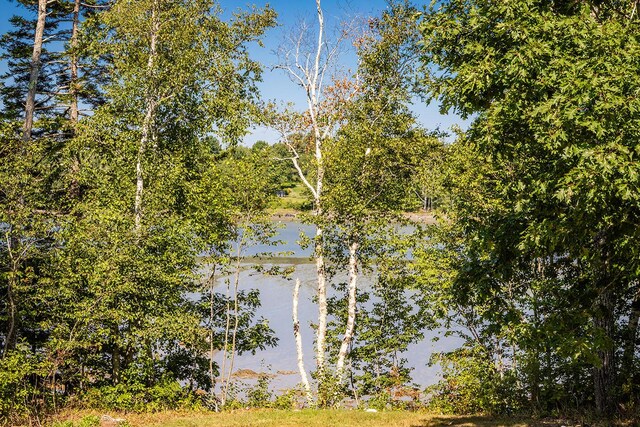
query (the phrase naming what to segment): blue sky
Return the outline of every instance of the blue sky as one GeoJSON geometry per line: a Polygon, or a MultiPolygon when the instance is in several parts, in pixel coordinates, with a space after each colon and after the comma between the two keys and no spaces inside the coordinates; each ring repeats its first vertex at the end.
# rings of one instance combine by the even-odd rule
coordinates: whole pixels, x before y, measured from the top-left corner
{"type": "MultiPolygon", "coordinates": [[[[282,41],[283,33],[304,19],[308,22],[315,24],[315,0],[273,0],[269,2],[261,0],[251,2],[227,0],[220,0],[219,2],[227,15],[238,9],[243,8],[250,4],[263,6],[268,2],[278,13],[279,26],[268,31],[264,40],[264,47],[253,46],[251,52],[254,57],[265,65],[265,70],[260,88],[263,97],[268,100],[285,101],[292,101],[299,106],[305,97],[300,88],[294,85],[282,71],[269,69],[276,64],[277,58],[273,53],[282,41]]],[[[363,16],[376,16],[388,6],[385,0],[323,0],[322,4],[328,28],[339,22],[363,16]]],[[[421,100],[416,100],[413,109],[422,124],[429,129],[434,129],[438,127],[442,130],[448,130],[454,123],[465,127],[466,122],[452,114],[443,116],[439,114],[437,106],[433,105],[426,106],[421,100]]],[[[9,28],[9,18],[16,13],[24,13],[24,9],[19,6],[16,1],[6,0],[0,0],[0,33],[6,32],[9,28]]],[[[256,141],[262,139],[271,142],[277,141],[275,132],[262,128],[255,128],[245,139],[245,144],[250,145],[256,141]]],[[[346,62],[354,62],[348,55],[343,58],[346,62]]],[[[0,70],[4,70],[4,64],[0,64],[0,70]]]]}

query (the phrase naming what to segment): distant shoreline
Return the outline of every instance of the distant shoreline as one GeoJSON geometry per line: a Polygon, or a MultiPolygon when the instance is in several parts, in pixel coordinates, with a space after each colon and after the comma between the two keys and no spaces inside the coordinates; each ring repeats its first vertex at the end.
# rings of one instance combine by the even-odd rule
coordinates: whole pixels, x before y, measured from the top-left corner
{"type": "MultiPolygon", "coordinates": [[[[271,212],[270,216],[273,221],[290,222],[297,221],[299,216],[305,212],[292,209],[276,209],[271,212]]],[[[402,213],[403,216],[413,222],[428,224],[435,224],[436,220],[432,212],[420,211],[418,212],[406,212],[402,213]]]]}

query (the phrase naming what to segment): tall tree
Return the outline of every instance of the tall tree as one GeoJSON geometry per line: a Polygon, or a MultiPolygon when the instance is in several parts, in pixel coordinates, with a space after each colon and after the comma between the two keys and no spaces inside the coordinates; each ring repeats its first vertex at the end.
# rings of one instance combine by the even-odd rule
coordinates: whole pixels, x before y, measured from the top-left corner
{"type": "Polygon", "coordinates": [[[23,140],[27,140],[31,138],[35,105],[35,101],[38,79],[41,67],[41,57],[44,31],[47,12],[48,0],[38,0],[37,20],[30,66],[30,71],[27,95],[25,105],[25,115],[23,131],[23,140]]]}
{"type": "Polygon", "coordinates": [[[344,232],[344,242],[348,255],[348,311],[347,322],[336,362],[336,374],[342,379],[349,348],[354,335],[359,267],[363,267],[361,254],[367,254],[368,239],[378,240],[376,231],[383,222],[398,221],[398,213],[402,210],[416,153],[427,152],[438,140],[429,136],[418,124],[408,105],[415,94],[415,80],[418,73],[418,57],[416,47],[419,35],[411,19],[416,10],[406,3],[391,3],[388,10],[369,22],[369,31],[355,41],[358,56],[360,60],[357,78],[359,83],[358,92],[352,96],[346,108],[342,124],[327,149],[326,198],[327,221],[333,228],[344,232]]]}
{"type": "Polygon", "coordinates": [[[291,152],[289,157],[313,200],[314,210],[310,220],[317,228],[313,241],[318,283],[317,296],[319,309],[316,336],[316,357],[319,392],[318,403],[322,405],[334,404],[337,396],[332,385],[343,386],[348,356],[355,334],[358,282],[363,270],[371,267],[372,259],[365,255],[372,245],[367,241],[377,239],[376,227],[395,218],[406,194],[405,188],[411,167],[411,154],[430,141],[417,125],[408,107],[416,86],[418,33],[410,18],[416,11],[406,3],[395,4],[378,19],[372,19],[366,23],[367,30],[352,40],[358,59],[358,68],[353,75],[340,75],[337,60],[342,39],[325,41],[324,17],[317,1],[318,32],[310,34],[306,26],[292,37],[294,47],[286,46],[280,52],[281,66],[304,91],[307,97],[307,105],[302,113],[284,112],[277,123],[283,142],[291,152]],[[338,326],[342,338],[336,348],[328,348],[326,344],[328,311],[327,306],[327,288],[339,270],[347,272],[344,325],[338,326]],[[334,369],[326,362],[327,353],[335,364],[334,369]],[[311,161],[304,162],[303,153],[311,154],[311,161]]]}
{"type": "Polygon", "coordinates": [[[281,47],[278,53],[281,63],[278,68],[283,69],[304,92],[306,97],[306,110],[302,113],[285,111],[275,119],[274,124],[290,154],[289,158],[298,173],[300,180],[312,196],[316,230],[313,240],[317,279],[318,323],[316,334],[316,351],[315,356],[319,377],[325,376],[326,337],[327,329],[327,269],[325,257],[324,227],[321,221],[326,214],[324,203],[325,158],[325,144],[334,134],[341,120],[346,103],[355,90],[355,86],[350,83],[334,85],[335,91],[331,97],[330,81],[336,78],[337,58],[341,51],[346,31],[336,40],[327,40],[324,15],[320,0],[316,0],[316,12],[318,27],[315,32],[304,23],[297,34],[292,34],[286,44],[281,47]],[[314,164],[309,168],[303,168],[300,163],[301,153],[309,144],[314,164]]]}
{"type": "Polygon", "coordinates": [[[476,115],[463,143],[476,145],[480,158],[490,166],[484,182],[490,187],[496,206],[482,202],[476,206],[459,199],[461,227],[483,249],[497,268],[483,273],[489,278],[501,275],[501,280],[487,281],[497,287],[505,286],[535,260],[568,260],[557,268],[555,278],[571,278],[569,298],[575,303],[577,312],[589,313],[591,338],[593,401],[599,411],[605,413],[614,409],[617,379],[621,374],[616,356],[620,344],[618,326],[629,315],[630,303],[637,294],[637,232],[638,208],[636,142],[639,129],[636,122],[638,77],[637,9],[636,1],[563,2],[505,1],[500,3],[480,1],[448,1],[433,6],[423,17],[424,59],[433,72],[427,83],[445,111],[451,108],[466,116],[476,115]]]}
{"type": "MultiPolygon", "coordinates": [[[[208,1],[179,1],[151,0],[119,2],[100,16],[105,28],[103,48],[110,53],[112,79],[105,90],[109,101],[79,128],[77,144],[93,148],[83,158],[82,184],[89,188],[81,209],[82,219],[74,230],[74,256],[97,263],[114,272],[124,267],[126,274],[83,271],[77,279],[90,285],[89,292],[99,293],[94,298],[103,306],[102,315],[92,319],[98,329],[107,331],[105,344],[110,349],[111,377],[116,383],[136,359],[148,357],[161,346],[168,358],[176,349],[179,333],[191,334],[199,328],[194,305],[183,296],[197,284],[196,254],[226,237],[224,203],[219,194],[206,195],[206,188],[217,189],[217,175],[207,171],[214,155],[208,137],[211,132],[233,143],[244,131],[255,95],[254,81],[259,77],[260,67],[247,56],[244,45],[258,38],[273,21],[274,13],[269,9],[238,15],[233,23],[221,21],[216,5],[208,1]],[[169,334],[157,316],[172,318],[179,327],[169,334]],[[111,291],[104,294],[99,283],[106,281],[112,285],[111,291]]],[[[197,334],[183,340],[197,352],[197,334]]]]}
{"type": "MultiPolygon", "coordinates": [[[[23,101],[32,94],[25,52],[30,22],[14,17],[19,32],[2,37],[13,76],[5,76],[3,87],[2,159],[0,192],[3,242],[0,247],[2,302],[0,306],[2,354],[8,363],[23,356],[48,361],[45,382],[32,394],[34,401],[48,403],[37,391],[56,398],[61,375],[67,394],[99,386],[149,387],[177,380],[206,388],[206,335],[198,305],[185,295],[199,289],[201,278],[196,263],[198,253],[225,242],[232,234],[228,200],[215,164],[220,141],[233,144],[246,131],[257,97],[256,84],[262,68],[247,54],[247,44],[259,39],[266,28],[274,23],[274,12],[269,8],[236,14],[231,22],[222,21],[220,8],[212,1],[115,2],[109,10],[93,3],[49,3],[40,61],[47,72],[40,71],[33,112],[41,112],[28,140],[22,141],[23,101]],[[45,50],[45,41],[68,41],[66,53],[45,50]],[[101,105],[85,120],[80,120],[83,105],[91,105],[89,95],[101,105]],[[108,82],[92,78],[96,59],[108,82]],[[83,191],[68,192],[70,182],[83,191]],[[71,23],[55,26],[71,14],[71,23]],[[29,349],[18,346],[24,340],[29,349]]],[[[25,369],[23,379],[34,373],[25,369]]]]}

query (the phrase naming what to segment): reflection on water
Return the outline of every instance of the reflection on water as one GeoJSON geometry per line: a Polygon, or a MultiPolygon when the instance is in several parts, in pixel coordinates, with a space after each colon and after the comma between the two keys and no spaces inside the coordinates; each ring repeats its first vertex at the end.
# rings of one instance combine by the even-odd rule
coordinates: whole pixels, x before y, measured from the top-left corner
{"type": "MultiPolygon", "coordinates": [[[[249,370],[272,373],[294,371],[295,375],[279,375],[272,381],[276,389],[291,387],[299,382],[297,371],[297,360],[292,323],[292,296],[295,277],[300,279],[302,284],[300,292],[299,311],[305,365],[308,371],[314,369],[313,352],[314,332],[310,325],[317,320],[317,305],[311,300],[315,294],[315,266],[311,261],[311,248],[301,249],[297,243],[301,231],[311,235],[314,230],[312,226],[287,221],[281,230],[277,239],[285,242],[273,248],[262,246],[248,248],[244,256],[252,256],[270,251],[291,253],[283,257],[263,259],[262,264],[276,261],[279,266],[293,266],[296,271],[288,278],[261,274],[247,267],[240,275],[240,290],[260,289],[261,307],[257,312],[257,318],[264,317],[279,339],[277,347],[257,352],[254,356],[249,353],[236,357],[234,371],[249,370]]],[[[453,350],[461,344],[461,339],[454,337],[443,337],[442,331],[425,331],[425,340],[410,346],[405,356],[410,367],[414,368],[412,375],[414,382],[423,386],[435,383],[438,379],[439,368],[426,366],[430,356],[434,352],[453,350]],[[432,340],[437,335],[442,338],[436,342],[432,340]]],[[[360,291],[366,292],[371,284],[371,278],[363,277],[360,282],[360,291]]],[[[220,277],[217,282],[218,292],[224,292],[224,277],[220,277]]]]}
{"type": "Polygon", "coordinates": [[[303,250],[298,243],[302,231],[306,236],[311,236],[315,234],[315,227],[311,225],[288,221],[279,223],[280,227],[277,236],[270,240],[280,242],[280,244],[272,246],[264,245],[255,245],[247,248],[242,255],[250,257],[267,253],[271,253],[275,256],[281,256],[295,258],[304,258],[309,259],[312,254],[312,248],[308,247],[303,250]]]}

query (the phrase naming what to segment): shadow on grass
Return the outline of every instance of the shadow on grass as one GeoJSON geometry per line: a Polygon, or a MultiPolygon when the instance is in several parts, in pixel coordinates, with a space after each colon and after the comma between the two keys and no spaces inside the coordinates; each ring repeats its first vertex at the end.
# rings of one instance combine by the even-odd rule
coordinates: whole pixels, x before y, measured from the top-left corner
{"type": "Polygon", "coordinates": [[[420,424],[413,425],[410,427],[493,427],[522,427],[535,426],[532,424],[519,420],[509,420],[484,416],[464,416],[456,417],[446,416],[441,417],[435,416],[429,419],[422,420],[420,424]]]}

